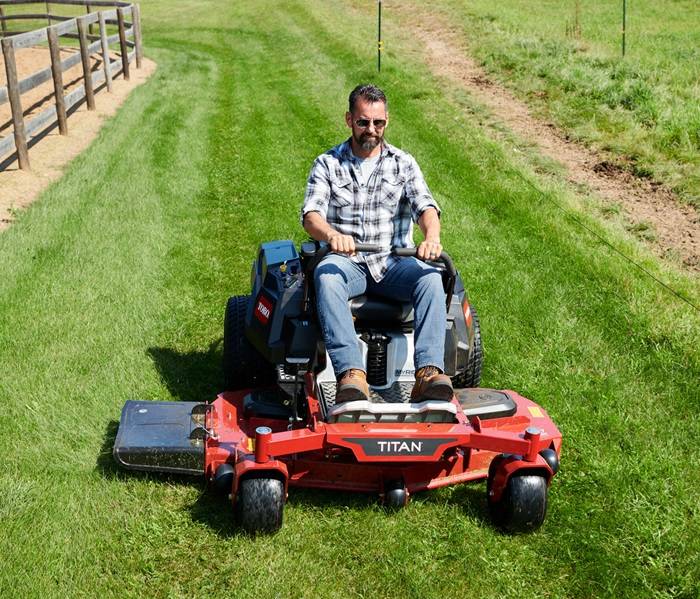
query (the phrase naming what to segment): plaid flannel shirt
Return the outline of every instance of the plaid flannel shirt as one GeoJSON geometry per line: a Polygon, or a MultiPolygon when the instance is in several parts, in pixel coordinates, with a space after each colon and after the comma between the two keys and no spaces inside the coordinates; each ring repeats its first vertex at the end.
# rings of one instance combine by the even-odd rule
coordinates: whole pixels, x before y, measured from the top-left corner
{"type": "MultiPolygon", "coordinates": [[[[352,236],[357,243],[377,244],[387,248],[400,247],[415,247],[413,240],[413,225],[427,208],[434,207],[440,215],[439,207],[433,198],[416,161],[411,155],[385,142],[377,165],[365,184],[361,175],[359,165],[351,150],[350,139],[316,158],[310,173],[301,214],[302,225],[306,214],[314,211],[320,213],[331,226],[340,233],[352,236]]],[[[380,253],[358,254],[352,257],[354,261],[366,264],[374,280],[379,282],[398,259],[388,251],[380,253]]]]}

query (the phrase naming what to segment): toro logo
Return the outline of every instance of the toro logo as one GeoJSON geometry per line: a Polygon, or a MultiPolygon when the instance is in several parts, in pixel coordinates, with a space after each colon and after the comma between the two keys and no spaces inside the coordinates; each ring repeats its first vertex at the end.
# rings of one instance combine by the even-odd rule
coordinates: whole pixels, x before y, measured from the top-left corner
{"type": "Polygon", "coordinates": [[[264,325],[268,323],[272,310],[272,304],[268,299],[261,295],[258,300],[254,313],[255,317],[264,325]]]}

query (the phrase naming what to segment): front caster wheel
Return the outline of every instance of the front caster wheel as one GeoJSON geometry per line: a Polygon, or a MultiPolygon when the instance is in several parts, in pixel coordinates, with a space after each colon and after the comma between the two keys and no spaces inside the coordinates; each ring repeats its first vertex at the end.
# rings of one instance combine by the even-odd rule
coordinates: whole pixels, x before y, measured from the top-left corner
{"type": "Polygon", "coordinates": [[[397,510],[407,506],[409,499],[409,493],[405,486],[401,483],[397,483],[388,485],[385,491],[383,499],[383,503],[386,508],[390,510],[397,510]]]}
{"type": "Polygon", "coordinates": [[[489,476],[487,487],[490,515],[495,525],[510,533],[516,534],[534,531],[541,526],[545,518],[547,506],[547,480],[542,476],[535,474],[529,474],[525,471],[521,474],[515,473],[509,479],[499,501],[492,501],[490,492],[494,476],[489,476]]]}
{"type": "Polygon", "coordinates": [[[235,471],[234,467],[230,464],[224,463],[217,468],[214,476],[213,485],[216,491],[223,495],[227,495],[231,493],[233,481],[234,481],[235,471]]]}
{"type": "Polygon", "coordinates": [[[248,478],[240,482],[236,499],[236,515],[239,525],[247,532],[251,534],[275,532],[281,528],[283,520],[283,510],[285,501],[284,484],[280,480],[268,478],[248,478]]]}

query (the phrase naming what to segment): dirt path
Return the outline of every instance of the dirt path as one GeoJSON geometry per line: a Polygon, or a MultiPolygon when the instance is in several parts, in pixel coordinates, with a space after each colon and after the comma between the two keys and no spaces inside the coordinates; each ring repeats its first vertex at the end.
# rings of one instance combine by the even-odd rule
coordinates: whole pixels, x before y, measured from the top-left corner
{"type": "MultiPolygon", "coordinates": [[[[0,156],[0,230],[7,227],[13,221],[16,211],[27,206],[52,182],[61,176],[66,165],[89,145],[98,133],[104,120],[115,113],[133,89],[145,81],[155,72],[156,66],[154,62],[144,59],[141,70],[132,65],[130,81],[126,81],[120,76],[114,79],[113,92],[109,94],[104,88],[95,94],[96,110],[88,111],[84,103],[68,118],[68,136],[60,136],[56,127],[29,149],[30,172],[20,170],[16,160],[8,163],[7,156],[0,156]]],[[[26,118],[38,114],[53,102],[53,87],[50,81],[21,96],[26,118]]],[[[50,64],[48,49],[31,48],[17,52],[18,71],[20,79],[50,64]]],[[[9,102],[0,106],[0,136],[12,135],[12,129],[9,102]]],[[[80,65],[64,74],[64,84],[67,91],[82,83],[80,65]]],[[[0,53],[0,85],[4,84],[5,69],[0,53]]],[[[93,69],[101,68],[100,61],[94,61],[93,69]]]]}
{"type": "Polygon", "coordinates": [[[392,9],[423,47],[427,63],[436,74],[460,85],[519,137],[534,144],[542,154],[564,166],[570,182],[588,189],[608,203],[621,205],[627,220],[643,228],[647,224],[652,225],[656,239],[650,243],[656,253],[663,257],[676,254],[690,270],[700,272],[700,215],[692,206],[682,205],[668,188],[655,182],[637,178],[608,161],[605,157],[566,139],[565,135],[552,124],[539,120],[532,115],[528,107],[505,88],[491,80],[487,74],[469,55],[467,43],[463,35],[438,15],[424,8],[397,2],[392,5],[392,9]]]}

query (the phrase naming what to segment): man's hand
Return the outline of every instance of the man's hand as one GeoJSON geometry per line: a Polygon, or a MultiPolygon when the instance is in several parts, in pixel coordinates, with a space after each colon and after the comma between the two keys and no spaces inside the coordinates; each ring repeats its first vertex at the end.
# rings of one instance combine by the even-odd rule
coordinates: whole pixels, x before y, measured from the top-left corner
{"type": "Polygon", "coordinates": [[[417,257],[422,260],[434,260],[438,259],[442,252],[442,246],[439,239],[431,239],[426,239],[418,246],[417,257]]]}
{"type": "Polygon", "coordinates": [[[351,255],[355,255],[355,242],[352,236],[342,234],[332,228],[321,214],[315,211],[311,211],[305,215],[303,223],[305,229],[313,239],[320,241],[324,241],[328,243],[332,251],[337,253],[351,255]]]}
{"type": "Polygon", "coordinates": [[[440,242],[440,222],[438,213],[435,208],[431,207],[423,212],[419,218],[418,223],[423,233],[425,239],[418,247],[417,257],[422,260],[436,260],[442,252],[442,246],[440,242]]]}
{"type": "Polygon", "coordinates": [[[349,235],[344,235],[335,231],[328,234],[327,241],[332,251],[340,254],[353,255],[355,254],[355,242],[353,237],[349,235]]]}

